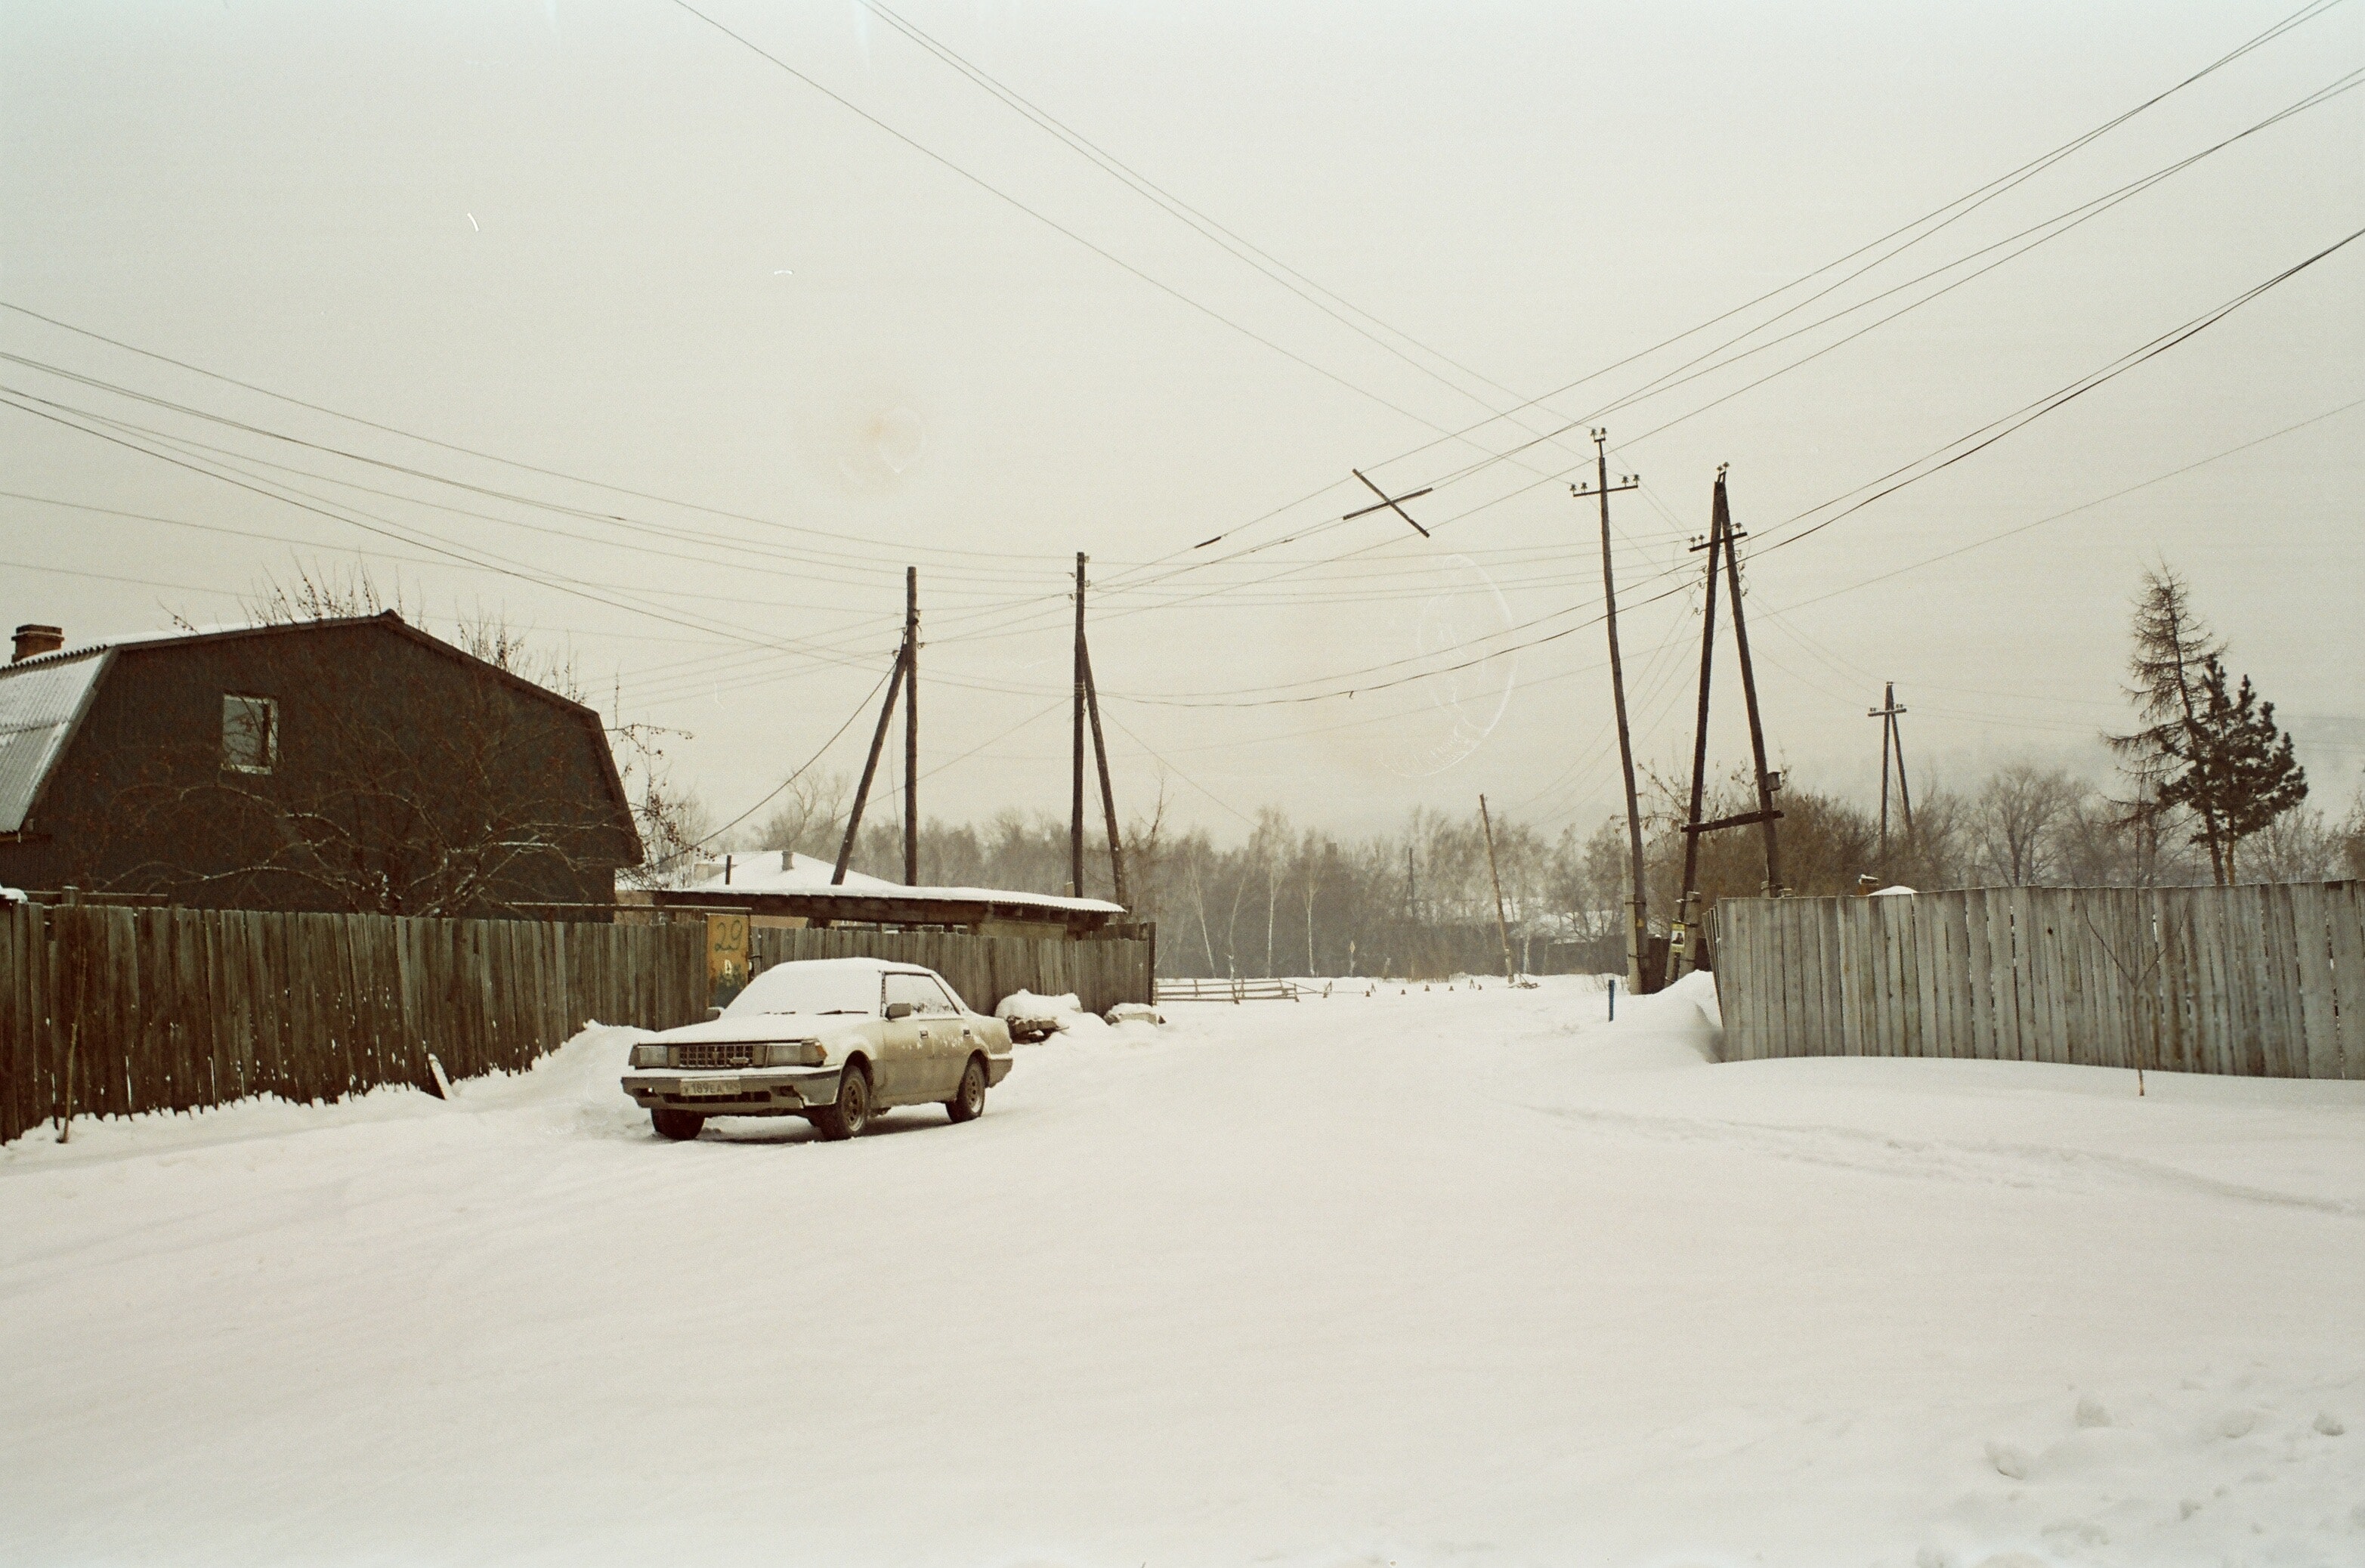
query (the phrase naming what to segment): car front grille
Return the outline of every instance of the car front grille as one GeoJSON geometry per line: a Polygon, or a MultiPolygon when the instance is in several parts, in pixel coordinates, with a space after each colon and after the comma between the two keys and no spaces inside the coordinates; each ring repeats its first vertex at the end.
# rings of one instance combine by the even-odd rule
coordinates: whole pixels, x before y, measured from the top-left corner
{"type": "Polygon", "coordinates": [[[684,1069],[706,1070],[730,1068],[747,1068],[756,1064],[757,1046],[745,1043],[724,1044],[690,1044],[678,1047],[680,1066],[684,1069]]]}

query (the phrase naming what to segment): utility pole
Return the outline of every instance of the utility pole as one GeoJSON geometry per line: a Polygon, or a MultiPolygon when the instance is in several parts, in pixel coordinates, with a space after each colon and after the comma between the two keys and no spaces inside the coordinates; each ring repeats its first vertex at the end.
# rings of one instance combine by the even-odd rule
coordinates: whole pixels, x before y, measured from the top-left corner
{"type": "MultiPolygon", "coordinates": [[[[1695,540],[1688,549],[1707,552],[1706,594],[1697,711],[1695,752],[1687,822],[1683,879],[1671,940],[1670,968],[1677,966],[1692,951],[1701,815],[1703,806],[1708,734],[1724,513],[1721,504],[1712,510],[1711,532],[1705,542],[1695,540]]],[[[1716,495],[1720,503],[1722,496],[1722,476],[1720,470],[1716,495]]]]}
{"type": "Polygon", "coordinates": [[[848,815],[846,826],[831,879],[831,886],[843,885],[857,838],[863,814],[898,700],[910,676],[912,653],[911,643],[912,621],[907,610],[905,642],[899,647],[867,758],[848,815]]]}
{"type": "Polygon", "coordinates": [[[1690,549],[1708,552],[1707,584],[1693,773],[1687,823],[1684,878],[1671,947],[1681,946],[1682,968],[1688,973],[1700,967],[1701,926],[1697,905],[1699,834],[1732,827],[1764,824],[1766,862],[1765,896],[1782,894],[1776,823],[1783,815],[1772,803],[1780,778],[1768,769],[1746,633],[1734,528],[1730,518],[1725,466],[1720,465],[1714,486],[1710,534],[1690,549]],[[1736,640],[1754,764],[1757,810],[1711,822],[1702,822],[1720,561],[1731,579],[1736,640]]]}
{"type": "Polygon", "coordinates": [[[1722,519],[1726,574],[1731,586],[1732,621],[1753,754],[1758,808],[1762,823],[1766,868],[1765,896],[1779,897],[1785,890],[1780,872],[1777,823],[1780,814],[1774,811],[1773,797],[1781,785],[1779,776],[1769,772],[1745,622],[1744,594],[1737,552],[1739,534],[1730,518],[1725,478],[1726,465],[1719,465],[1711,519],[1722,519]]]}
{"type": "Polygon", "coordinates": [[[1647,895],[1644,849],[1617,624],[1613,559],[1608,496],[1615,490],[1630,490],[1639,487],[1639,476],[1626,475],[1615,487],[1610,484],[1606,463],[1606,427],[1590,431],[1597,447],[1597,481],[1591,489],[1573,484],[1571,493],[1579,498],[1591,494],[1598,496],[1605,611],[1616,721],[1622,768],[1631,856],[1631,889],[1627,947],[1629,992],[1641,993],[1657,990],[1657,975],[1645,975],[1648,954],[1647,895]]]}
{"type": "Polygon", "coordinates": [[[1096,761],[1110,856],[1114,901],[1130,910],[1119,824],[1094,682],[1087,645],[1083,659],[1084,690],[1089,721],[1096,761]]]}
{"type": "Polygon", "coordinates": [[[1482,793],[1479,798],[1483,827],[1489,858],[1490,879],[1492,882],[1507,983],[1518,984],[1518,976],[1513,965],[1508,936],[1508,929],[1494,838],[1485,798],[1482,793]]]}
{"type": "Polygon", "coordinates": [[[1889,845],[1889,832],[1890,764],[1893,754],[1909,851],[1914,840],[1910,794],[1901,746],[1901,735],[1897,720],[1909,710],[1896,703],[1893,681],[1885,683],[1884,706],[1867,711],[1867,715],[1882,720],[1882,772],[1877,864],[1879,879],[1885,885],[1890,880],[1889,845]]]}
{"type": "Polygon", "coordinates": [[[918,729],[916,663],[920,645],[916,567],[907,567],[907,600],[904,638],[906,678],[904,699],[905,726],[904,814],[904,873],[906,886],[918,886],[918,843],[919,824],[916,787],[918,771],[918,729]]]}
{"type": "Polygon", "coordinates": [[[1087,708],[1086,678],[1085,604],[1087,555],[1080,551],[1076,556],[1074,595],[1075,614],[1072,666],[1072,717],[1070,872],[1066,890],[1070,897],[1081,896],[1083,881],[1084,754],[1087,708]]]}

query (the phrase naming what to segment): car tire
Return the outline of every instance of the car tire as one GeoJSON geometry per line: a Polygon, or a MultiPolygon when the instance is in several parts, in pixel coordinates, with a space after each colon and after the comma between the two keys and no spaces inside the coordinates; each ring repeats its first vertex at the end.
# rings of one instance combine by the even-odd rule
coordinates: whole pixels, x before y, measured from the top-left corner
{"type": "Polygon", "coordinates": [[[973,1120],[982,1114],[987,1086],[987,1073],[983,1059],[973,1055],[967,1063],[955,1095],[944,1103],[951,1122],[958,1124],[973,1120]]]}
{"type": "Polygon", "coordinates": [[[685,1141],[697,1138],[706,1118],[702,1114],[680,1110],[659,1108],[652,1110],[652,1120],[655,1130],[660,1137],[675,1141],[685,1141]]]}
{"type": "Polygon", "coordinates": [[[825,1140],[844,1140],[858,1135],[869,1126],[872,1113],[871,1087],[867,1074],[859,1068],[850,1064],[841,1073],[837,1097],[834,1103],[815,1111],[813,1120],[825,1140]]]}

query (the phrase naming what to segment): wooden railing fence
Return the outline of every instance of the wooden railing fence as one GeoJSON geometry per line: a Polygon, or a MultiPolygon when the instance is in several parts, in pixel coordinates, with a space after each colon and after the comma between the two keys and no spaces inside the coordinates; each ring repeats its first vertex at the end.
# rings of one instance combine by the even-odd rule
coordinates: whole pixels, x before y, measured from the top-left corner
{"type": "Polygon", "coordinates": [[[1902,1056],[2036,1061],[2255,1076],[2365,1079],[2365,883],[2339,883],[2171,889],[2006,889],[1862,898],[1724,900],[1718,904],[1717,983],[1727,1060],[1808,1055],[1902,1056]]]}
{"type": "Polygon", "coordinates": [[[524,1068],[590,1020],[662,1028],[703,1017],[707,1002],[703,932],[696,927],[403,918],[375,915],[17,905],[0,908],[0,1142],[72,1107],[76,1114],[189,1109],[264,1093],[311,1103],[385,1083],[430,1084],[429,1052],[454,1077],[524,1068]]]}
{"type": "Polygon", "coordinates": [[[1295,980],[1279,978],[1216,977],[1206,978],[1160,979],[1155,985],[1157,1002],[1209,1001],[1239,1003],[1253,1000],[1300,1000],[1300,988],[1295,980]]]}
{"type": "Polygon", "coordinates": [[[1042,995],[1076,993],[1085,1010],[1098,1014],[1122,1002],[1151,1002],[1153,942],[1136,938],[1070,940],[980,936],[958,932],[891,932],[858,927],[800,928],[758,927],[750,934],[751,955],[761,969],[785,961],[843,957],[872,957],[929,968],[943,975],[972,1009],[990,1013],[1002,999],[1023,989],[1042,995]]]}

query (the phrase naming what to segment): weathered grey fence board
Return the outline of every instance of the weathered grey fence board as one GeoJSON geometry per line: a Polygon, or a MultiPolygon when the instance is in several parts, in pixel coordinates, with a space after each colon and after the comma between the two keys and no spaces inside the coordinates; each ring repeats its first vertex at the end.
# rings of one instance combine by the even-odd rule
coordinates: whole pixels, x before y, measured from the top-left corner
{"type": "Polygon", "coordinates": [[[2054,1062],[2263,1076],[2365,1079],[2365,885],[2348,883],[2187,889],[2016,889],[1845,900],[1723,900],[1715,913],[1722,962],[1717,977],[1732,1060],[1797,1055],[1886,1055],[2054,1062]]]}
{"type": "Polygon", "coordinates": [[[2351,1080],[2365,1079],[2365,886],[2354,882],[2327,889],[2327,921],[2330,930],[2333,973],[2335,1025],[2343,1076],[2351,1080]]]}
{"type": "Polygon", "coordinates": [[[590,1018],[660,1028],[701,1017],[706,1002],[703,934],[691,925],[635,927],[188,910],[23,906],[0,910],[0,1142],[61,1113],[70,1098],[77,1114],[189,1109],[268,1092],[297,1100],[331,1099],[383,1082],[425,1082],[431,1049],[456,1075],[522,1068],[590,1018]]]}

